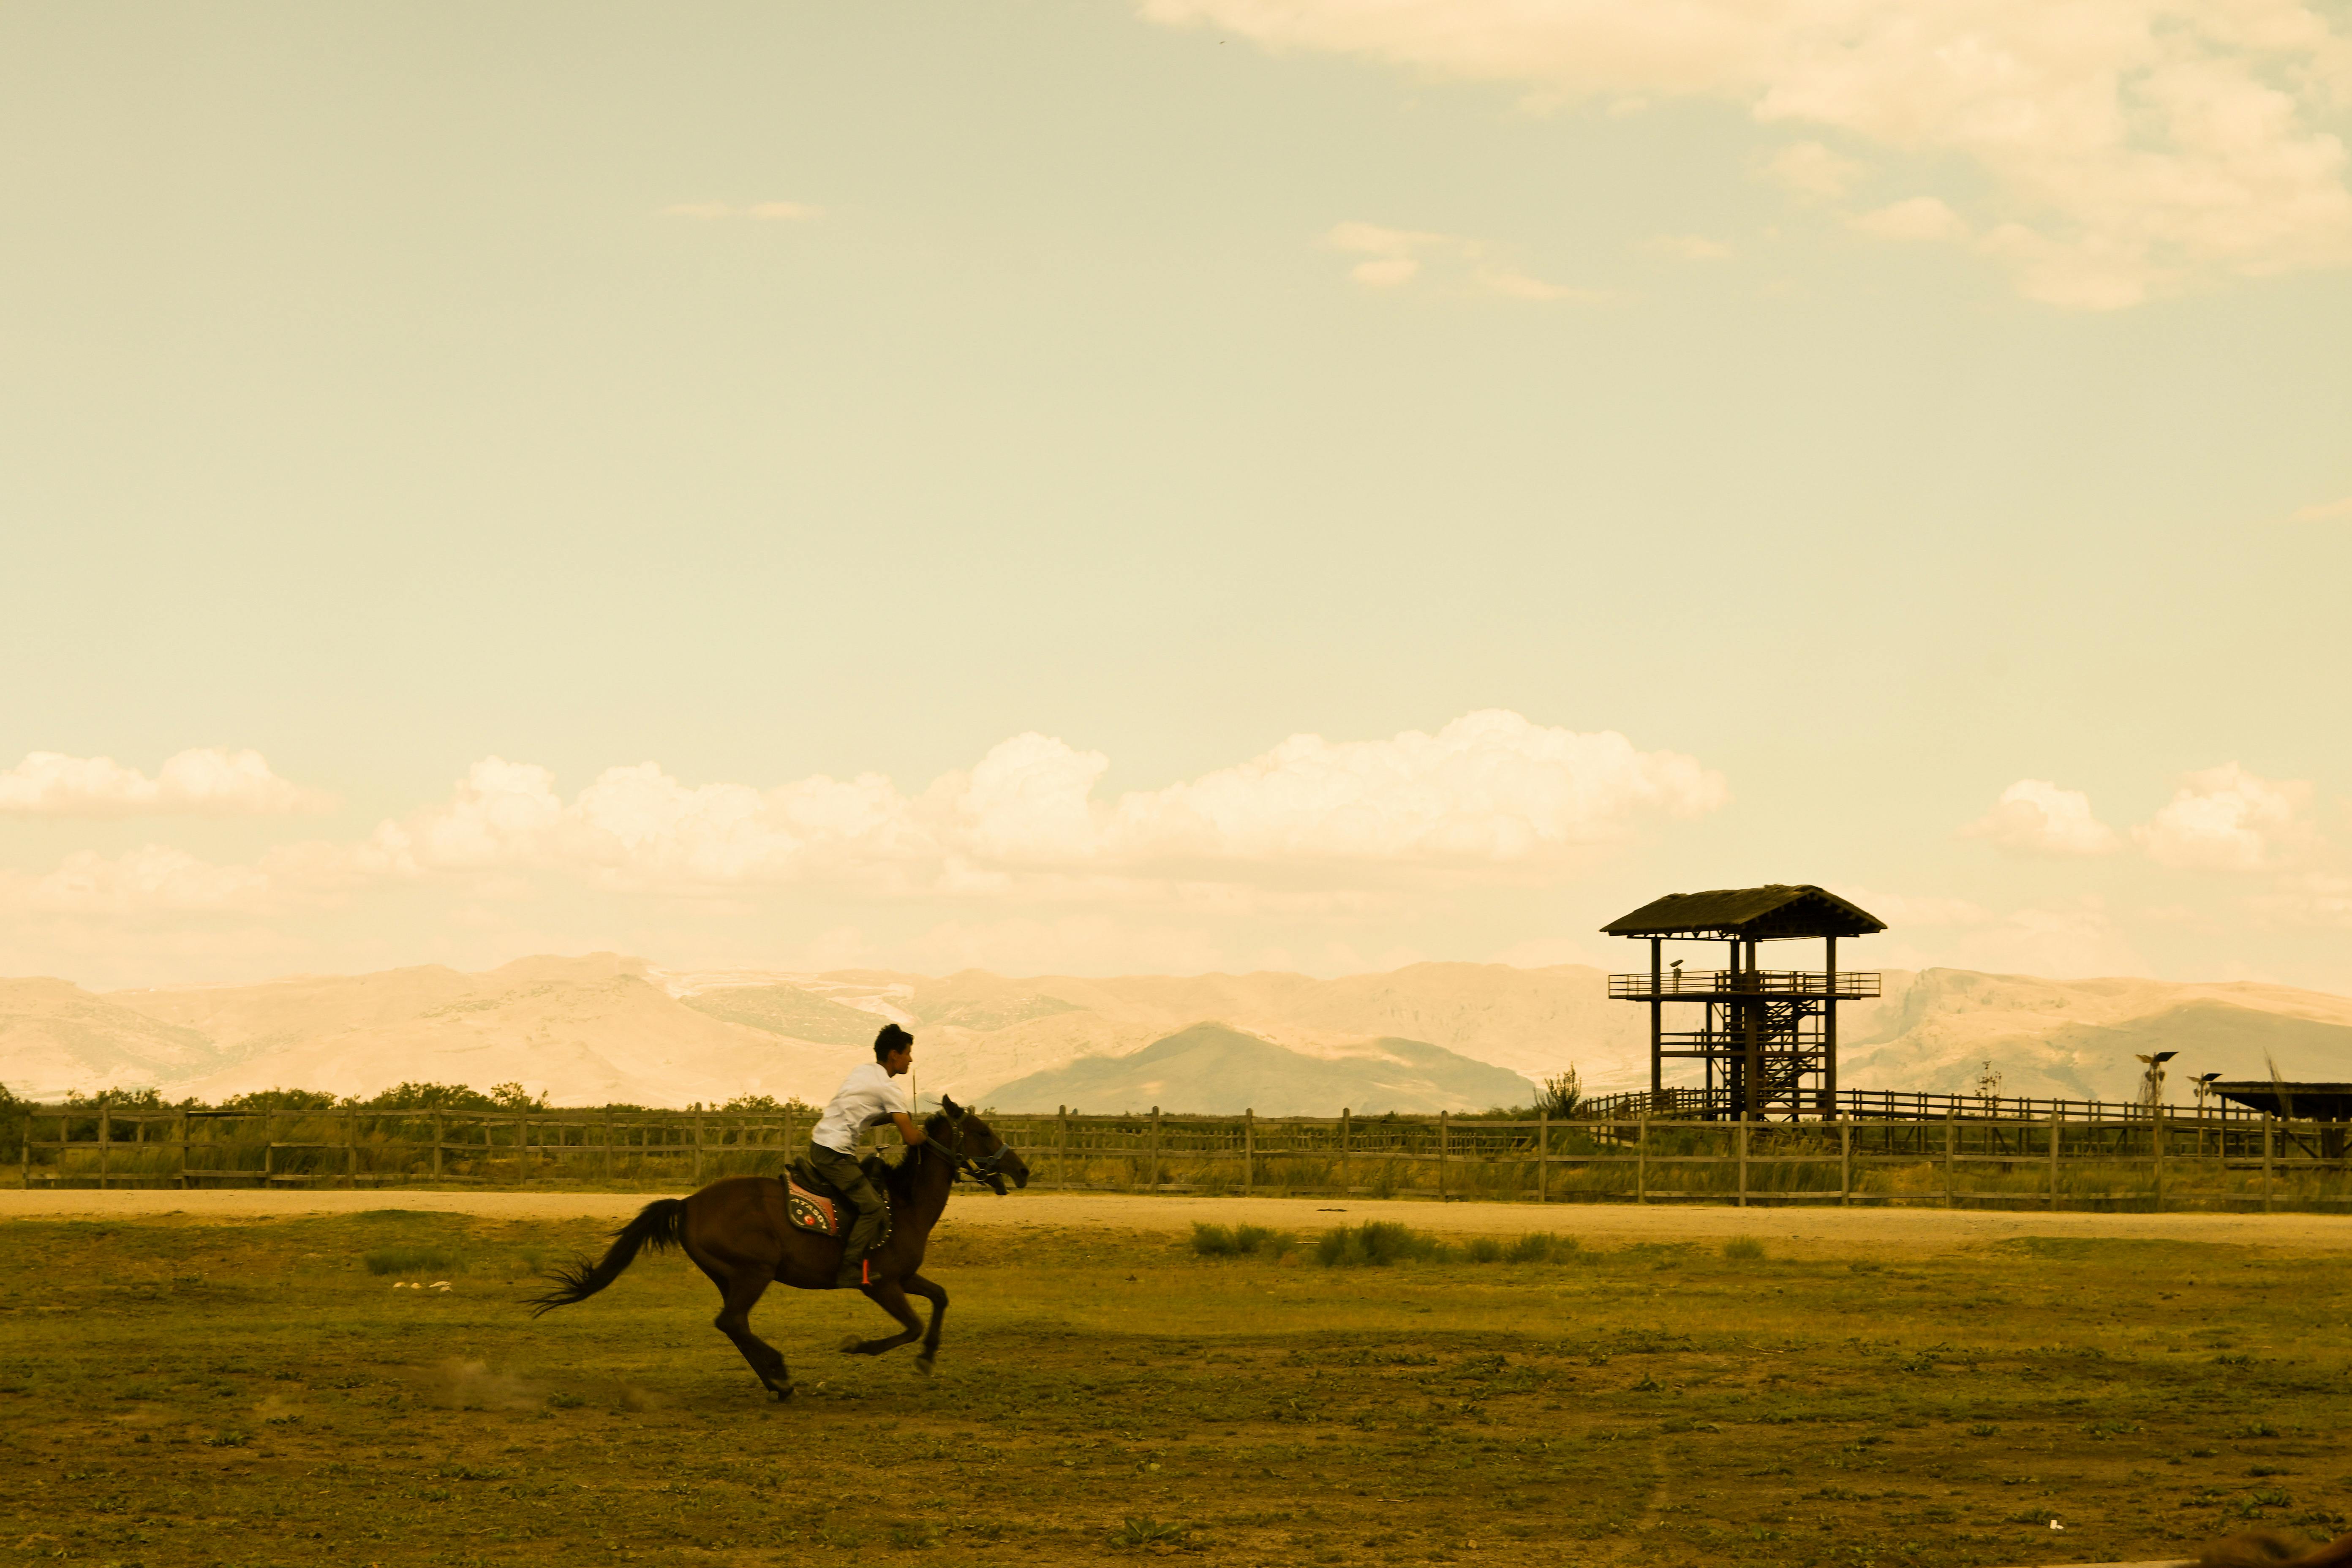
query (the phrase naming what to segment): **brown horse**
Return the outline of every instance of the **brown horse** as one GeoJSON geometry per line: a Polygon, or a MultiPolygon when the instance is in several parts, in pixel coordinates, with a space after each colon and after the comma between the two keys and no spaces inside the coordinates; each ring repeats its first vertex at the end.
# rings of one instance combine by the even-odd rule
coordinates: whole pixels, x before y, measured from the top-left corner
{"type": "Polygon", "coordinates": [[[2197,1568],[2340,1568],[2352,1563],[2352,1535],[2342,1536],[2326,1545],[2315,1546],[2306,1542],[2297,1542],[2270,1531],[2257,1531],[2234,1536],[2208,1548],[2197,1561],[2197,1568]]]}
{"type": "MultiPolygon", "coordinates": [[[[685,1199],[657,1199],[618,1232],[605,1255],[593,1265],[583,1259],[551,1273],[557,1288],[533,1300],[535,1316],[589,1297],[612,1283],[648,1243],[656,1252],[677,1245],[714,1282],[724,1300],[714,1325],[733,1342],[761,1382],[781,1401],[793,1390],[782,1355],[751,1331],[748,1316],[769,1285],[777,1281],[803,1290],[834,1289],[844,1241],[799,1229],[785,1217],[783,1182],[775,1177],[730,1177],[709,1184],[685,1199]]],[[[891,1212],[890,1237],[869,1254],[866,1294],[904,1326],[897,1335],[873,1340],[847,1339],[840,1348],[846,1353],[877,1354],[922,1337],[916,1366],[928,1373],[935,1363],[948,1295],[919,1273],[930,1232],[943,1212],[951,1186],[966,1173],[1004,1196],[1006,1177],[1025,1187],[1029,1173],[1018,1155],[977,1116],[943,1097],[942,1109],[924,1124],[928,1142],[913,1146],[884,1183],[891,1212]],[[909,1291],[932,1303],[927,1331],[908,1300],[909,1291]]]]}

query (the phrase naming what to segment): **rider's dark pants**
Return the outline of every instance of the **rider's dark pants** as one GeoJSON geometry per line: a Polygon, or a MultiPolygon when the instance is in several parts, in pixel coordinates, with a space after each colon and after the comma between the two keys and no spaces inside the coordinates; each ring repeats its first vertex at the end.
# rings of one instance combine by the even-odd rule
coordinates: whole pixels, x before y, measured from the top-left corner
{"type": "Polygon", "coordinates": [[[816,1173],[835,1187],[858,1210],[856,1220],[845,1245],[840,1277],[844,1282],[855,1282],[859,1276],[858,1262],[878,1239],[887,1215],[884,1199],[869,1180],[856,1158],[813,1142],[810,1150],[810,1162],[816,1173]]]}

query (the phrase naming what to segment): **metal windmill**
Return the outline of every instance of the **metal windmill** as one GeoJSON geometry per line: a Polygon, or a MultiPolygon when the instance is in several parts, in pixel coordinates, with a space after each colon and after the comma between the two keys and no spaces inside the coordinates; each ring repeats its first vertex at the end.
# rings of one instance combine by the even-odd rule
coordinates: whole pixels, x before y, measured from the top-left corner
{"type": "Polygon", "coordinates": [[[2208,1072],[2196,1077],[2193,1080],[2197,1098],[2199,1114],[2200,1118],[2204,1116],[2212,1083],[2223,1076],[2218,1072],[2208,1072]]]}
{"type": "Polygon", "coordinates": [[[2152,1055],[2141,1054],[2136,1058],[2146,1065],[2141,1099],[2143,1104],[2153,1112],[2162,1105],[2162,1092],[2166,1075],[2163,1065],[2179,1053],[2174,1051],[2163,1051],[2152,1055]]]}

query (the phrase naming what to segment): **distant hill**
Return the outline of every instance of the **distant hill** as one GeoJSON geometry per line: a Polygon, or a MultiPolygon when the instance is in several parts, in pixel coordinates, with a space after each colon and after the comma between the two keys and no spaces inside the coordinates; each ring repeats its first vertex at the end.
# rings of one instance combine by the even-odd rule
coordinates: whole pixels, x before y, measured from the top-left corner
{"type": "Polygon", "coordinates": [[[567,1103],[629,1102],[654,1105],[719,1102],[743,1093],[828,1093],[840,1076],[831,1050],[709,1016],[683,1005],[648,980],[641,962],[602,953],[583,958],[532,958],[475,976],[435,966],[352,977],[305,977],[259,985],[134,991],[97,998],[66,986],[67,998],[24,990],[63,982],[0,983],[0,1005],[15,996],[21,1009],[0,1027],[0,1080],[23,1096],[49,1099],[68,1090],[153,1086],[209,1100],[276,1086],[366,1095],[406,1079],[488,1086],[513,1080],[567,1103]],[[47,1000],[47,1012],[29,1017],[21,1003],[47,1000]]]}
{"type": "MultiPolygon", "coordinates": [[[[885,1019],[915,1030],[919,1089],[985,1104],[1016,1087],[1041,1105],[1108,1103],[1102,1089],[1051,1076],[1084,1068],[1118,1085],[1139,1054],[1207,1020],[1305,1061],[1338,1065],[1323,1110],[1358,1105],[1381,1086],[1473,1110],[1525,1093],[1458,1082],[1444,1061],[1413,1059],[1404,1044],[1533,1081],[1575,1066],[1591,1092],[1646,1085],[1645,1007],[1609,1000],[1601,970],[1433,963],[1326,981],[1286,973],[1099,978],[845,971],[817,975],[751,971],[666,972],[611,953],[526,959],[478,975],[428,965],[353,976],[302,976],[257,984],[89,993],[59,979],[0,980],[0,1085],[41,1100],[73,1090],[150,1087],[209,1098],[276,1086],[368,1094],[406,1079],[488,1086],[514,1080],[561,1103],[716,1103],[743,1093],[822,1100],[859,1060],[885,1019]],[[1386,1058],[1385,1077],[1364,1078],[1364,1061],[1386,1058]]],[[[1938,969],[1884,973],[1884,996],[1843,1009],[1841,1080],[1851,1087],[1966,1090],[1990,1058],[2008,1093],[2131,1098],[2142,1052],[2172,1048],[2175,1098],[2194,1072],[2263,1077],[2267,1051],[2290,1079],[2352,1079],[2352,999],[2255,983],[2187,984],[2125,978],[2067,981],[1938,969]]]]}
{"type": "Polygon", "coordinates": [[[1309,1056],[1216,1023],[1201,1023],[1124,1057],[1087,1058],[999,1086],[986,1099],[990,1107],[1011,1111],[1043,1111],[1066,1105],[1092,1111],[1131,1112],[1152,1109],[1202,1114],[1332,1115],[1346,1107],[1362,1113],[1460,1111],[1530,1103],[1538,1087],[1514,1073],[1420,1041],[1394,1038],[1375,1039],[1360,1052],[1328,1057],[1309,1056]]]}

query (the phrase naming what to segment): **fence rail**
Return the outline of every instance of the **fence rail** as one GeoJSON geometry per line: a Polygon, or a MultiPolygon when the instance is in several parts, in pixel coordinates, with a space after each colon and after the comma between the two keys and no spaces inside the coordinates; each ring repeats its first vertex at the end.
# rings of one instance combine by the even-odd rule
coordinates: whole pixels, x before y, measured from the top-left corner
{"type": "MultiPolygon", "coordinates": [[[[1165,1193],[1285,1193],[1516,1201],[2008,1205],[2025,1207],[2333,1208],[2352,1203],[2346,1124],[2210,1112],[2071,1116],[2062,1105],[2028,1116],[2013,1103],[1996,1115],[1947,1102],[1938,1115],[1902,1116],[1888,1109],[1805,1123],[1670,1118],[1598,1105],[1573,1117],[1222,1117],[1171,1115],[999,1115],[991,1119],[1045,1189],[1165,1193]]],[[[24,1186],[443,1185],[680,1186],[730,1174],[775,1173],[804,1147],[810,1116],[700,1113],[115,1110],[103,1107],[28,1107],[18,1159],[24,1186]]]]}
{"type": "MultiPolygon", "coordinates": [[[[1830,1109],[1839,1117],[1926,1121],[1953,1114],[1970,1120],[2044,1120],[2053,1113],[2074,1121],[2146,1120],[2151,1112],[2145,1103],[2040,1097],[1845,1089],[1834,1092],[1830,1109]]],[[[1591,1116],[1623,1118],[1647,1114],[1661,1120],[1729,1120],[1737,1118],[1737,1101],[1729,1089],[1679,1087],[1595,1096],[1584,1100],[1580,1110],[1591,1116]]],[[[2169,1120],[2252,1124],[2262,1112],[2215,1098],[2202,1106],[2164,1106],[2161,1113],[2169,1120]]],[[[1805,1110],[1810,1116],[1819,1108],[1819,1094],[1809,1090],[1804,1093],[1805,1110]]],[[[1669,1035],[1668,1039],[1700,1037],[1669,1035]]]]}

